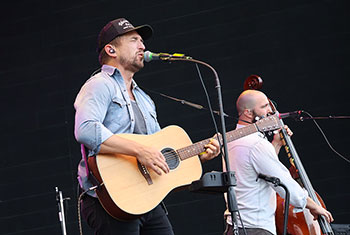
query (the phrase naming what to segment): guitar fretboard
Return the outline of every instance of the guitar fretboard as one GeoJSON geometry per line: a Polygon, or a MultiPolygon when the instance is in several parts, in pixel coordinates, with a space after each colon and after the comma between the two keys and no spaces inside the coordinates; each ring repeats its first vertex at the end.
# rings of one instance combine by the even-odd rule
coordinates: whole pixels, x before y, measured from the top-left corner
{"type": "MultiPolygon", "coordinates": [[[[177,150],[177,152],[181,160],[184,160],[199,154],[205,151],[205,147],[204,146],[209,143],[211,138],[209,138],[195,143],[194,144],[177,150]]],[[[248,135],[254,133],[258,131],[258,128],[254,125],[247,125],[247,126],[234,130],[231,131],[226,133],[226,136],[227,142],[230,142],[248,135]]],[[[222,144],[222,137],[220,137],[220,141],[222,144]]]]}

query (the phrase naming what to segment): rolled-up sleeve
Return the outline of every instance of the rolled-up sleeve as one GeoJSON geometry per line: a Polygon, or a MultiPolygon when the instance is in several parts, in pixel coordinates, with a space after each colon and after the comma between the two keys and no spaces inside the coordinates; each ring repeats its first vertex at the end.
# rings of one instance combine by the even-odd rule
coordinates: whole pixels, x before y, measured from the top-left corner
{"type": "MultiPolygon", "coordinates": [[[[279,178],[282,183],[287,187],[290,193],[290,202],[295,208],[300,209],[304,209],[306,205],[307,201],[308,194],[306,190],[302,189],[300,186],[291,176],[288,169],[279,161],[274,149],[271,144],[269,147],[261,142],[252,149],[252,163],[257,172],[257,174],[261,173],[262,174],[268,175],[279,178]]],[[[272,186],[275,191],[283,198],[285,198],[285,190],[281,187],[276,187],[272,186]]]]}
{"type": "Polygon", "coordinates": [[[91,150],[93,154],[97,154],[100,150],[100,145],[107,139],[113,135],[113,133],[103,125],[103,121],[109,106],[111,99],[111,88],[108,84],[108,81],[103,81],[103,78],[99,77],[100,78],[93,78],[86,82],[79,92],[75,101],[74,106],[76,110],[75,121],[75,137],[78,142],[84,145],[91,150]]]}

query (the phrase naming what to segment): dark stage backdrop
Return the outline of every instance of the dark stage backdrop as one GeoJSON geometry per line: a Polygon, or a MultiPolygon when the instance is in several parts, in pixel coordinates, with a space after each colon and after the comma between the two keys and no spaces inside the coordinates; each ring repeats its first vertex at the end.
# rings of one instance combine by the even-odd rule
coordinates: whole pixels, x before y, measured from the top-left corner
{"type": "MultiPolygon", "coordinates": [[[[0,235],[15,235],[34,234],[38,235],[61,234],[55,195],[55,186],[63,191],[64,196],[72,198],[68,203],[67,226],[68,234],[78,234],[76,166],[80,159],[79,146],[75,141],[73,133],[74,117],[73,101],[81,86],[99,66],[95,50],[97,34],[108,21],[120,17],[126,17],[135,25],[147,23],[154,27],[154,37],[146,43],[147,49],[156,52],[180,52],[211,64],[219,74],[222,87],[225,112],[232,117],[226,119],[227,131],[235,128],[235,113],[234,102],[242,90],[245,77],[255,73],[264,79],[263,91],[277,103],[280,113],[303,109],[315,116],[350,115],[348,81],[350,52],[349,5],[347,0],[240,0],[192,1],[184,0],[114,1],[106,0],[64,1],[60,0],[38,1],[3,1],[1,8],[0,46],[1,60],[0,66],[1,128],[0,136],[2,145],[0,161],[0,235]]],[[[285,120],[294,132],[293,140],[314,187],[323,198],[338,224],[349,223],[350,209],[349,164],[330,150],[321,134],[312,121],[296,122],[292,120],[285,120]]],[[[222,195],[205,195],[184,191],[171,193],[165,200],[174,229],[176,234],[222,235],[224,203],[222,195]]],[[[152,62],[134,76],[141,87],[203,105],[208,106],[194,63],[175,62],[171,64],[152,62]]],[[[157,105],[159,121],[162,127],[175,123],[185,129],[194,142],[214,135],[215,129],[208,112],[194,109],[164,98],[154,93],[149,93],[157,105]]],[[[319,120],[319,124],[335,149],[349,158],[350,120],[319,120]]],[[[218,108],[214,77],[207,67],[200,67],[214,109],[218,108]]],[[[221,159],[218,158],[204,165],[204,171],[221,170],[221,159]]],[[[93,234],[83,222],[84,234],[93,234]]],[[[279,156],[288,165],[285,154],[279,156]]]]}

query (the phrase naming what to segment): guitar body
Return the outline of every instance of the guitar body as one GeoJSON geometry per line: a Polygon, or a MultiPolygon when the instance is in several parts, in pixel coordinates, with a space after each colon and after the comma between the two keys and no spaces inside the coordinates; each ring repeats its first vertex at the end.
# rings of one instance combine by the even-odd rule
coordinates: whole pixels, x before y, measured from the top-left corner
{"type": "Polygon", "coordinates": [[[184,130],[177,126],[169,126],[154,134],[150,135],[120,134],[119,136],[140,143],[147,146],[154,147],[161,151],[165,157],[170,169],[168,174],[164,173],[160,176],[151,170],[149,172],[139,164],[135,157],[127,155],[117,154],[100,154],[95,157],[89,157],[89,168],[100,183],[103,182],[103,186],[99,188],[96,192],[101,203],[105,210],[112,216],[117,219],[124,220],[134,219],[156,207],[165,197],[169,192],[178,187],[187,185],[201,177],[202,169],[200,161],[198,157],[193,157],[182,160],[176,155],[176,151],[172,151],[192,144],[191,140],[184,130]]]}

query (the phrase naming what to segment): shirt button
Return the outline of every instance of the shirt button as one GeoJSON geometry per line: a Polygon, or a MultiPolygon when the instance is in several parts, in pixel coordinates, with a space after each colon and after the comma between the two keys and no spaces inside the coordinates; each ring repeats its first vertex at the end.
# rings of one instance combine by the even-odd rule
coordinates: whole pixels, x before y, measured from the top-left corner
{"type": "Polygon", "coordinates": [[[134,122],[134,119],[130,120],[133,122],[134,122]]]}

